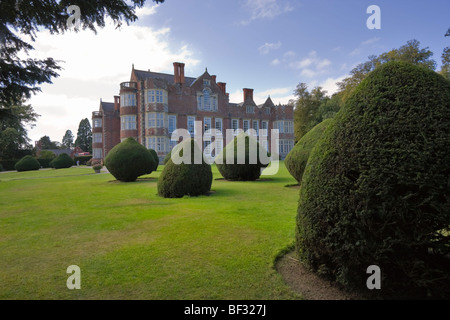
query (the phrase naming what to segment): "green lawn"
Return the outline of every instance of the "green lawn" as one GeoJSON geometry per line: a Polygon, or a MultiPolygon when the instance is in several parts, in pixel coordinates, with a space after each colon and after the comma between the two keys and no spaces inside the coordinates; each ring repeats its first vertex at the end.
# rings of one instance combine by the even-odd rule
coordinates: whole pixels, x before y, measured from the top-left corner
{"type": "Polygon", "coordinates": [[[284,282],[273,266],[275,255],[293,243],[298,189],[284,187],[295,182],[282,164],[277,176],[263,176],[260,182],[230,182],[223,180],[215,167],[211,195],[191,198],[165,199],[157,196],[156,183],[163,166],[153,173],[134,183],[118,183],[109,173],[95,174],[89,168],[76,168],[27,172],[0,173],[0,299],[294,299],[299,298],[284,282]],[[66,270],[69,265],[78,265],[81,269],[81,290],[69,290],[66,286],[67,275],[66,270]]]}

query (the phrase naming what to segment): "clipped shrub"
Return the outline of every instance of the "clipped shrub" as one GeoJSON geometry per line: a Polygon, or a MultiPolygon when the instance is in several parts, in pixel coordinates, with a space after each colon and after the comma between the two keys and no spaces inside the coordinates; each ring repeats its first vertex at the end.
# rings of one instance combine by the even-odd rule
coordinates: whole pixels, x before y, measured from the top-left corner
{"type": "Polygon", "coordinates": [[[27,155],[18,161],[15,165],[15,170],[20,171],[18,172],[24,171],[39,170],[40,166],[39,162],[33,157],[29,155],[27,155]]]}
{"type": "Polygon", "coordinates": [[[262,147],[259,144],[254,138],[249,136],[245,133],[241,133],[228,144],[217,157],[215,162],[220,173],[226,180],[235,181],[237,180],[242,181],[252,181],[257,180],[260,176],[262,168],[267,167],[268,163],[264,164],[261,160],[266,160],[259,157],[263,153],[267,158],[269,157],[267,151],[262,147]],[[232,161],[227,160],[227,154],[232,147],[234,150],[232,161]],[[255,152],[251,158],[251,153],[255,152]],[[254,147],[250,147],[252,143],[254,147]]]}
{"type": "Polygon", "coordinates": [[[166,165],[169,160],[170,160],[171,156],[172,150],[168,152],[165,157],[163,161],[163,164],[166,165]]]}
{"type": "Polygon", "coordinates": [[[294,147],[288,154],[285,159],[285,165],[290,174],[300,183],[308,160],[311,152],[316,143],[320,138],[325,130],[328,126],[333,120],[331,118],[325,120],[318,124],[305,134],[297,143],[294,147]]]}
{"type": "Polygon", "coordinates": [[[61,154],[51,161],[50,164],[51,167],[57,169],[65,168],[69,168],[74,165],[73,159],[67,154],[65,153],[61,153],[61,154]]]}
{"type": "Polygon", "coordinates": [[[157,170],[159,163],[159,158],[155,150],[151,149],[148,149],[154,160],[154,167],[153,165],[152,171],[157,171],[157,170]]]}
{"type": "Polygon", "coordinates": [[[43,168],[49,168],[51,167],[50,164],[52,160],[53,159],[44,159],[38,158],[37,160],[39,163],[42,169],[43,168]]]}
{"type": "Polygon", "coordinates": [[[200,148],[193,139],[189,139],[180,143],[172,152],[178,152],[179,157],[183,156],[184,149],[190,148],[191,152],[191,158],[189,163],[174,164],[170,157],[159,178],[157,186],[159,196],[167,198],[177,198],[182,197],[185,195],[194,196],[198,196],[209,192],[212,184],[212,172],[211,167],[203,158],[203,154],[200,148]],[[194,155],[196,151],[202,155],[202,163],[198,164],[194,164],[194,155]]]}
{"type": "Polygon", "coordinates": [[[334,279],[348,288],[355,288],[368,292],[366,282],[369,276],[366,271],[371,264],[381,268],[381,290],[371,290],[384,297],[409,298],[450,298],[450,261],[447,256],[450,250],[450,183],[450,82],[437,73],[402,62],[389,62],[375,69],[357,88],[313,150],[303,176],[298,209],[296,235],[296,249],[300,257],[310,268],[334,279]]]}
{"type": "Polygon", "coordinates": [[[9,171],[15,170],[15,164],[19,161],[17,160],[0,160],[0,164],[3,166],[4,170],[9,171]]]}
{"type": "Polygon", "coordinates": [[[155,166],[155,161],[150,152],[142,145],[132,138],[128,138],[123,141],[112,148],[104,160],[104,164],[112,175],[119,181],[130,182],[135,181],[140,176],[146,174],[150,174],[155,166]]]}

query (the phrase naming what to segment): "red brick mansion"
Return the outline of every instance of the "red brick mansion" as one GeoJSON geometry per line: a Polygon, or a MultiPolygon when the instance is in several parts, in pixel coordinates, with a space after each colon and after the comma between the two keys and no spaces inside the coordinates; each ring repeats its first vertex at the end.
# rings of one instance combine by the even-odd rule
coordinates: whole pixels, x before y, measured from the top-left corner
{"type": "MultiPolygon", "coordinates": [[[[253,89],[243,88],[243,102],[233,103],[229,101],[229,95],[226,91],[226,82],[216,82],[216,76],[210,74],[206,71],[197,78],[186,77],[184,73],[184,63],[174,62],[174,74],[168,74],[139,70],[132,68],[130,81],[120,83],[120,95],[114,97],[114,102],[100,102],[99,111],[92,112],[93,159],[103,159],[112,148],[126,138],[133,137],[140,143],[155,150],[161,159],[170,151],[177,142],[171,140],[172,132],[176,129],[187,129],[193,136],[195,127],[195,121],[201,121],[203,129],[218,129],[225,133],[227,129],[242,130],[254,129],[258,135],[259,129],[266,129],[269,136],[265,146],[270,152],[270,129],[279,129],[278,147],[280,158],[284,158],[294,145],[293,107],[285,105],[274,105],[269,96],[263,105],[256,105],[253,99],[253,89]]],[[[206,155],[209,151],[210,141],[204,141],[203,149],[206,155]]],[[[223,145],[216,145],[216,153],[220,152],[223,145]]]]}

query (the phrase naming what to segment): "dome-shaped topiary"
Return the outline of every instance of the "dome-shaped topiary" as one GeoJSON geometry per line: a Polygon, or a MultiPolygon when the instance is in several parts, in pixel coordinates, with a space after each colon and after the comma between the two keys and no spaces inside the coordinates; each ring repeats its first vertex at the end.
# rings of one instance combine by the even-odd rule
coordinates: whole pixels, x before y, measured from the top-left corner
{"type": "Polygon", "coordinates": [[[220,173],[226,180],[235,181],[253,181],[258,179],[261,174],[261,169],[268,166],[268,163],[263,163],[270,158],[266,150],[262,147],[259,144],[253,137],[251,137],[246,133],[241,133],[228,144],[217,157],[215,162],[220,173]],[[233,157],[231,159],[227,159],[227,151],[234,147],[233,157]],[[261,158],[262,155],[268,159],[261,158]]]}
{"type": "Polygon", "coordinates": [[[152,172],[155,171],[157,171],[157,169],[159,165],[159,158],[155,150],[153,149],[148,149],[154,160],[154,166],[152,168],[152,172]]]}
{"type": "Polygon", "coordinates": [[[291,175],[300,183],[308,160],[311,152],[313,148],[324,132],[328,126],[333,120],[330,118],[324,120],[318,124],[305,134],[297,143],[291,151],[287,155],[284,162],[286,167],[291,175]]]}
{"type": "Polygon", "coordinates": [[[73,160],[69,155],[65,153],[62,153],[59,155],[49,163],[52,168],[58,169],[63,168],[69,168],[74,165],[74,161],[73,160]]]}
{"type": "Polygon", "coordinates": [[[165,166],[167,163],[170,159],[171,158],[171,154],[172,150],[168,152],[164,158],[163,163],[165,166]]]}
{"type": "Polygon", "coordinates": [[[193,139],[189,139],[178,144],[172,152],[178,152],[179,157],[183,157],[184,150],[191,150],[191,159],[186,163],[174,164],[170,157],[159,178],[157,186],[159,196],[167,198],[177,198],[185,196],[183,195],[197,196],[209,192],[212,184],[212,173],[211,166],[203,160],[203,155],[201,150],[197,144],[193,139]],[[197,164],[195,162],[194,154],[197,153],[201,155],[201,163],[197,164]]]}
{"type": "Polygon", "coordinates": [[[128,182],[135,181],[139,176],[151,173],[153,168],[155,167],[155,161],[149,150],[132,138],[128,138],[123,141],[111,149],[105,159],[104,164],[112,175],[118,180],[128,182]]]}
{"type": "Polygon", "coordinates": [[[300,258],[313,269],[330,276],[347,287],[359,288],[367,292],[366,282],[369,276],[366,272],[369,266],[376,265],[381,268],[381,290],[372,290],[385,296],[406,297],[431,297],[450,298],[450,260],[444,256],[450,251],[450,82],[437,73],[402,62],[389,62],[374,70],[357,88],[313,150],[303,177],[297,216],[296,245],[300,258]]]}
{"type": "Polygon", "coordinates": [[[15,164],[15,169],[20,172],[20,171],[24,171],[39,170],[40,166],[40,163],[35,158],[30,155],[26,155],[28,156],[25,156],[21,159],[15,164]]]}

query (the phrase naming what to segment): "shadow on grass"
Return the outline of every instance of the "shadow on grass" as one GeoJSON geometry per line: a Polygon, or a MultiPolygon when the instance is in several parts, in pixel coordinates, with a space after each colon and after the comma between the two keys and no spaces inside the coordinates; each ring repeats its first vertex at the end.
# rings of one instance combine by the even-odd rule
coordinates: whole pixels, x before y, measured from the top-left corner
{"type": "Polygon", "coordinates": [[[134,181],[127,181],[113,180],[109,180],[108,183],[126,184],[135,183],[142,183],[155,182],[159,179],[155,177],[149,177],[147,178],[139,178],[134,181]]]}

